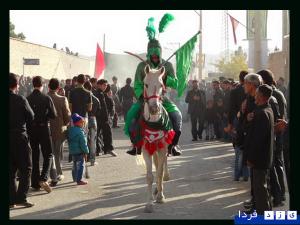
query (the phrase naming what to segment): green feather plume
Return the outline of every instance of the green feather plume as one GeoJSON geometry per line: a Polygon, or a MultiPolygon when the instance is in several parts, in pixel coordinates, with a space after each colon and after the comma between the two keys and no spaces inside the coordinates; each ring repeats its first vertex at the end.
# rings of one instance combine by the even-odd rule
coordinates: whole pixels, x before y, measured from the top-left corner
{"type": "Polygon", "coordinates": [[[159,33],[160,33],[164,32],[166,27],[167,27],[170,22],[174,20],[174,16],[168,13],[166,13],[162,18],[160,21],[159,26],[159,33]]]}
{"type": "Polygon", "coordinates": [[[146,28],[148,39],[151,40],[155,39],[156,31],[155,27],[154,26],[154,18],[152,17],[148,19],[148,24],[146,28]]]}

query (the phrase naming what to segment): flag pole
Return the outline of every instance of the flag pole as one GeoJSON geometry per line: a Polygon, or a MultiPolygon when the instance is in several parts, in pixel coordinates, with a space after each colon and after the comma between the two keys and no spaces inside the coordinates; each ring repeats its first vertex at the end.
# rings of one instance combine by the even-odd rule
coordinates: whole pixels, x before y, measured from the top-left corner
{"type": "MultiPolygon", "coordinates": [[[[190,41],[190,39],[178,49],[166,60],[165,61],[161,66],[164,66],[166,62],[167,62],[177,53],[179,49],[183,47],[184,45],[190,41]]],[[[196,36],[202,32],[200,30],[192,37],[196,36]]]]}

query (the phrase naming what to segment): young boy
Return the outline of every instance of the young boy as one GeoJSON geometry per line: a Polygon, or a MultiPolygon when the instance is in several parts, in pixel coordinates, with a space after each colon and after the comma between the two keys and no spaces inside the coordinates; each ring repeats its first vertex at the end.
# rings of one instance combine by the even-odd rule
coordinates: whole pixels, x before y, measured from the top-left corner
{"type": "Polygon", "coordinates": [[[87,144],[87,138],[85,132],[83,128],[85,124],[85,119],[76,113],[72,115],[72,121],[74,126],[70,127],[68,130],[68,139],[69,149],[70,155],[72,155],[73,164],[72,173],[73,181],[78,183],[76,184],[81,185],[85,185],[89,182],[82,180],[83,173],[86,159],[87,159],[87,154],[89,154],[89,150],[87,144]]]}

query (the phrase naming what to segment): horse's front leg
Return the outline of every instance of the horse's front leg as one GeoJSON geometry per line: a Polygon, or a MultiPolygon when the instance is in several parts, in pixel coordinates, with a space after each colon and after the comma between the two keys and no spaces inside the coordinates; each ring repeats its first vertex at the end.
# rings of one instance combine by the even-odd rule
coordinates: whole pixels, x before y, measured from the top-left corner
{"type": "Polygon", "coordinates": [[[145,212],[149,213],[153,212],[153,201],[152,186],[154,178],[153,179],[152,166],[152,157],[143,147],[142,151],[144,160],[145,160],[146,166],[146,178],[148,187],[147,196],[147,203],[145,208],[145,212]]]}
{"type": "Polygon", "coordinates": [[[156,198],[156,202],[159,203],[163,203],[165,198],[163,194],[163,177],[164,165],[167,158],[167,150],[165,149],[163,150],[159,150],[157,153],[158,166],[157,169],[156,173],[157,179],[157,190],[158,192],[156,198]]]}
{"type": "Polygon", "coordinates": [[[167,164],[168,158],[166,158],[164,164],[163,171],[164,169],[163,177],[163,181],[169,181],[170,179],[170,175],[168,167],[168,162],[167,164]]]}

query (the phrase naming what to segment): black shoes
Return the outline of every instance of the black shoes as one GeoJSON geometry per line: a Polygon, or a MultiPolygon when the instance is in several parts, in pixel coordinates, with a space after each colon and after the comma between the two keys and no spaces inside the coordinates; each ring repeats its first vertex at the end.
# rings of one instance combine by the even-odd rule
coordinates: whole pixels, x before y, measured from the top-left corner
{"type": "Polygon", "coordinates": [[[177,145],[176,146],[170,145],[168,147],[168,154],[172,154],[174,156],[180,156],[182,154],[180,149],[179,149],[177,145]]]}
{"type": "MultiPolygon", "coordinates": [[[[179,150],[178,146],[169,145],[168,150],[168,154],[172,154],[174,156],[180,156],[182,154],[180,148],[179,150]]],[[[139,148],[133,147],[132,149],[127,151],[126,153],[130,155],[133,155],[134,156],[138,154],[139,155],[141,155],[141,148],[139,148]]]]}
{"type": "Polygon", "coordinates": [[[139,155],[141,155],[141,148],[139,148],[133,147],[132,149],[127,151],[126,153],[130,155],[133,155],[134,156],[138,154],[139,155]]]}
{"type": "Polygon", "coordinates": [[[197,138],[193,138],[192,141],[197,141],[198,139],[197,138]]]}
{"type": "Polygon", "coordinates": [[[253,208],[254,204],[252,199],[248,200],[246,200],[243,204],[245,209],[249,209],[253,208]]]}
{"type": "Polygon", "coordinates": [[[49,185],[51,186],[49,187],[53,187],[57,186],[58,181],[51,181],[49,185]]]}

